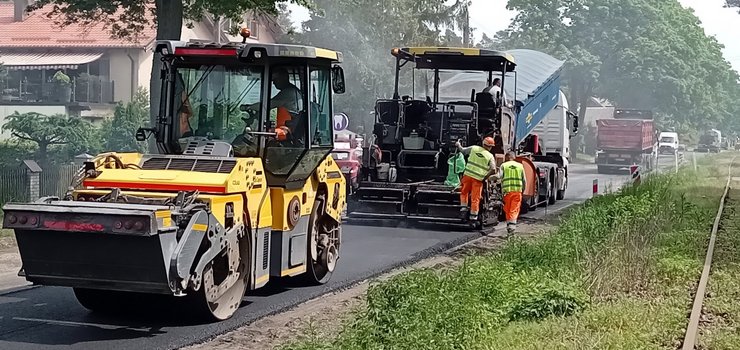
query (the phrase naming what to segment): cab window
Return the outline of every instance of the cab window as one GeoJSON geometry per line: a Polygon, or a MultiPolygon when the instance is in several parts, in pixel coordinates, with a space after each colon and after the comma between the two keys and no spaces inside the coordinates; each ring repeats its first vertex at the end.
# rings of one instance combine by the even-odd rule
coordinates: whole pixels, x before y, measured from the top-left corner
{"type": "Polygon", "coordinates": [[[330,103],[331,99],[330,92],[330,71],[329,67],[312,67],[310,71],[310,116],[311,118],[309,134],[311,138],[311,145],[315,147],[331,147],[333,130],[332,117],[330,113],[331,107],[330,103]]]}
{"type": "Polygon", "coordinates": [[[271,130],[284,127],[289,131],[285,140],[271,139],[267,144],[265,162],[266,169],[271,173],[279,176],[289,174],[298,163],[307,148],[307,142],[308,116],[305,105],[304,94],[307,85],[304,78],[306,70],[305,66],[279,65],[271,68],[270,81],[271,79],[269,108],[270,121],[267,126],[271,130]]]}

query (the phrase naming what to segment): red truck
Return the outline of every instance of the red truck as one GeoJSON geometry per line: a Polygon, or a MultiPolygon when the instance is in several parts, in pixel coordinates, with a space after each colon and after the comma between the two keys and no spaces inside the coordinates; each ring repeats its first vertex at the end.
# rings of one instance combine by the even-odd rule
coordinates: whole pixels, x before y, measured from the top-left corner
{"type": "Polygon", "coordinates": [[[597,121],[597,145],[596,162],[599,174],[614,171],[629,171],[629,167],[633,165],[639,165],[644,173],[653,169],[656,163],[657,141],[657,133],[652,118],[652,113],[648,111],[616,109],[614,119],[603,119],[597,121]]]}
{"type": "Polygon", "coordinates": [[[332,157],[340,167],[342,172],[345,177],[348,188],[347,189],[348,194],[352,193],[359,183],[359,174],[361,166],[362,154],[362,148],[357,135],[353,133],[346,132],[335,134],[335,147],[332,152],[332,157]]]}

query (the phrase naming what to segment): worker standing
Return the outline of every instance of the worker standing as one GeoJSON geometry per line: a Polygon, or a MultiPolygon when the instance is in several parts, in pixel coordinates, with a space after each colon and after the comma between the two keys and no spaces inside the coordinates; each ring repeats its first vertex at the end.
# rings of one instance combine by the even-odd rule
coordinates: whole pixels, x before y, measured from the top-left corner
{"type": "Polygon", "coordinates": [[[515,160],[515,154],[512,152],[507,152],[505,156],[505,161],[501,166],[501,177],[502,191],[504,195],[504,210],[507,222],[507,230],[508,234],[513,234],[515,230],[522,202],[522,194],[526,184],[525,174],[523,165],[515,160]]]}
{"type": "Polygon", "coordinates": [[[471,206],[470,211],[470,220],[474,221],[478,219],[479,208],[482,195],[483,181],[497,172],[495,159],[491,151],[495,144],[493,137],[487,137],[483,139],[482,147],[475,145],[463,148],[459,141],[456,142],[456,146],[460,152],[468,157],[461,183],[462,187],[460,197],[462,207],[461,212],[466,212],[468,208],[469,197],[471,206]]]}

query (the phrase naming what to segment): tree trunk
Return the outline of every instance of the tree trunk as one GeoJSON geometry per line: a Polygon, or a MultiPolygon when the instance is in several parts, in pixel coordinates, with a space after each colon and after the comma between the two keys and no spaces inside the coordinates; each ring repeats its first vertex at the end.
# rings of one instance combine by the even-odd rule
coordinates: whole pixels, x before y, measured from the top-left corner
{"type": "MultiPolygon", "coordinates": [[[[183,21],[183,8],[182,1],[178,0],[155,0],[157,24],[156,40],[180,40],[183,21]]],[[[161,60],[161,56],[155,52],[153,56],[153,61],[150,79],[150,89],[149,93],[150,99],[150,122],[152,127],[156,127],[157,122],[157,118],[160,112],[160,99],[161,85],[160,74],[162,67],[161,60]]],[[[155,140],[150,137],[149,144],[149,151],[154,154],[157,149],[155,140]]]]}

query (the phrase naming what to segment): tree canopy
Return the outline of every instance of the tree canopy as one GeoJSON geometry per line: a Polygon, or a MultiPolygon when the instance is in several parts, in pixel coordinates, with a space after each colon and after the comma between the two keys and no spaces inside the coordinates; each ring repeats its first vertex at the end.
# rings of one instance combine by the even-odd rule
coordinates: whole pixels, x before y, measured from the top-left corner
{"type": "Polygon", "coordinates": [[[642,0],[509,0],[507,7],[519,12],[510,26],[485,45],[509,48],[530,48],[544,51],[566,61],[564,75],[571,104],[584,106],[588,98],[595,95],[608,99],[621,107],[651,109],[658,113],[662,125],[679,129],[726,125],[734,119],[736,102],[740,95],[738,76],[721,54],[722,45],[714,38],[706,35],[699,20],[690,9],[685,8],[677,1],[642,0]]]}
{"type": "Polygon", "coordinates": [[[49,155],[50,147],[64,145],[73,145],[75,149],[71,152],[77,151],[81,147],[83,152],[91,142],[95,142],[96,136],[96,129],[88,122],[78,117],[71,117],[61,114],[49,115],[49,116],[38,113],[15,113],[7,117],[2,129],[9,132],[16,140],[30,142],[36,145],[37,149],[37,158],[41,164],[49,162],[49,155]]]}
{"type": "Polygon", "coordinates": [[[103,149],[107,151],[126,152],[146,152],[146,144],[135,140],[136,130],[146,123],[149,117],[149,97],[146,89],[139,89],[136,94],[129,103],[125,104],[119,103],[116,107],[112,118],[106,119],[101,129],[103,140],[104,138],[103,149]]]}
{"type": "Polygon", "coordinates": [[[348,113],[352,121],[350,125],[354,128],[365,123],[365,129],[371,125],[369,113],[373,110],[375,98],[392,97],[394,76],[393,69],[393,61],[390,51],[393,47],[420,45],[463,45],[464,35],[460,35],[468,22],[464,20],[469,2],[459,0],[452,3],[442,0],[314,0],[309,20],[303,24],[303,32],[289,38],[294,42],[341,51],[344,57],[344,64],[348,89],[346,94],[338,96],[335,106],[335,111],[348,113]]]}

